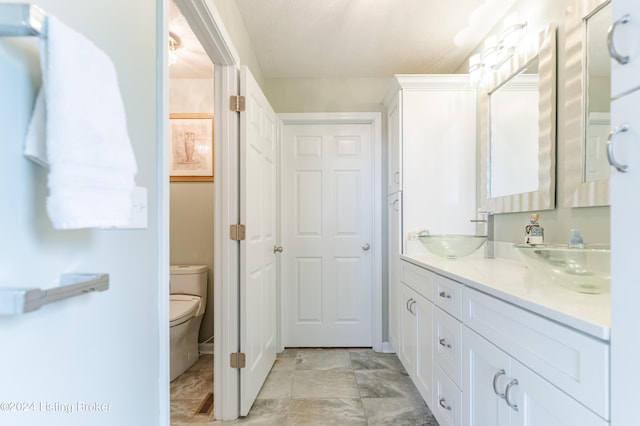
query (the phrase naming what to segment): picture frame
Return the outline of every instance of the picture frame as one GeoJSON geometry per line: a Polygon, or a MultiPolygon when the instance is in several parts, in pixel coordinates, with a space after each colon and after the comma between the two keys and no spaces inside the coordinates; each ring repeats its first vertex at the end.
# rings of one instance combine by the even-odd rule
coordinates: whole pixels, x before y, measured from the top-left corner
{"type": "Polygon", "coordinates": [[[213,155],[214,129],[213,114],[205,113],[170,113],[170,182],[199,181],[214,181],[213,155]]]}

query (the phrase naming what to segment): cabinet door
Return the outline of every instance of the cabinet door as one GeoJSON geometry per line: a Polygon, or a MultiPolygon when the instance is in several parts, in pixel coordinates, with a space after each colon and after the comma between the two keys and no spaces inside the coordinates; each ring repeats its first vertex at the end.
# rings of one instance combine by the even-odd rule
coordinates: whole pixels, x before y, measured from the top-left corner
{"type": "Polygon", "coordinates": [[[404,284],[400,286],[400,291],[401,313],[400,317],[401,321],[400,326],[400,341],[398,353],[398,357],[409,374],[415,381],[415,376],[417,333],[416,314],[415,316],[416,293],[404,284]]]}
{"type": "Polygon", "coordinates": [[[614,34],[613,40],[616,51],[623,56],[628,56],[629,60],[626,64],[622,64],[615,60],[612,60],[612,77],[611,84],[613,97],[617,97],[621,94],[640,87],[640,22],[638,19],[640,16],[640,2],[635,0],[612,1],[612,17],[614,22],[618,21],[625,15],[631,15],[627,23],[619,23],[616,27],[614,34]]]}
{"type": "Polygon", "coordinates": [[[607,422],[554,386],[527,368],[516,360],[512,360],[511,375],[513,379],[507,393],[508,400],[513,407],[509,408],[512,426],[607,426],[607,422]]]}
{"type": "Polygon", "coordinates": [[[413,309],[416,314],[417,333],[415,383],[418,390],[427,404],[432,408],[433,396],[433,347],[434,341],[432,329],[434,307],[431,302],[416,293],[415,298],[416,302],[413,309]]]}
{"type": "Polygon", "coordinates": [[[503,398],[496,393],[504,394],[510,375],[510,359],[508,355],[486,340],[466,327],[463,327],[463,388],[464,392],[463,411],[463,424],[467,426],[500,426],[509,424],[509,408],[503,398]]]}
{"type": "Polygon", "coordinates": [[[402,189],[401,157],[402,149],[402,125],[401,127],[402,113],[401,108],[402,92],[398,91],[397,95],[393,98],[387,108],[388,132],[388,194],[394,193],[402,189]]]}
{"type": "Polygon", "coordinates": [[[400,315],[402,314],[400,296],[398,295],[400,283],[400,258],[401,236],[400,210],[401,206],[401,193],[398,192],[388,197],[388,295],[389,317],[389,340],[397,352],[399,348],[399,337],[400,315]]]}

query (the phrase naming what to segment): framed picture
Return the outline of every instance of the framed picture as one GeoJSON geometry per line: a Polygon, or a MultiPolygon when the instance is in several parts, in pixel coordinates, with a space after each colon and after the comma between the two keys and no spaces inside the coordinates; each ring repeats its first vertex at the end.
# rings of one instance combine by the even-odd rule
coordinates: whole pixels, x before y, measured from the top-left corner
{"type": "Polygon", "coordinates": [[[214,128],[213,119],[213,114],[201,113],[171,113],[170,118],[170,181],[213,181],[214,176],[213,163],[213,132],[214,128]]]}

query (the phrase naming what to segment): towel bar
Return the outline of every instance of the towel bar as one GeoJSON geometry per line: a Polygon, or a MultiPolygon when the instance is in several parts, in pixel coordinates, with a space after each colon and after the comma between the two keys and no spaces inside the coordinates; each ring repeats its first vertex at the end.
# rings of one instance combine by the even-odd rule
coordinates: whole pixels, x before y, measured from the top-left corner
{"type": "Polygon", "coordinates": [[[68,273],[60,275],[60,286],[51,288],[44,290],[36,288],[20,287],[16,287],[0,288],[0,315],[16,315],[30,312],[39,309],[41,306],[61,300],[96,291],[106,291],[109,287],[109,274],[90,274],[68,273]]]}
{"type": "Polygon", "coordinates": [[[41,32],[46,14],[41,8],[36,5],[25,3],[2,3],[0,6],[0,36],[38,36],[41,32]]]}

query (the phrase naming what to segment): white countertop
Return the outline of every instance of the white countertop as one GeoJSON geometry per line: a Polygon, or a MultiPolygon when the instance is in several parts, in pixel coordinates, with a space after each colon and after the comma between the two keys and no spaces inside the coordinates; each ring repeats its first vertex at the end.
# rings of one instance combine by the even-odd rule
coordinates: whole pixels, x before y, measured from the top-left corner
{"type": "Polygon", "coordinates": [[[400,255],[402,259],[473,288],[592,336],[606,341],[610,340],[610,293],[596,294],[584,294],[547,282],[530,272],[524,264],[518,261],[505,258],[487,259],[474,255],[465,258],[453,259],[446,259],[427,253],[415,253],[417,254],[400,255]]]}

